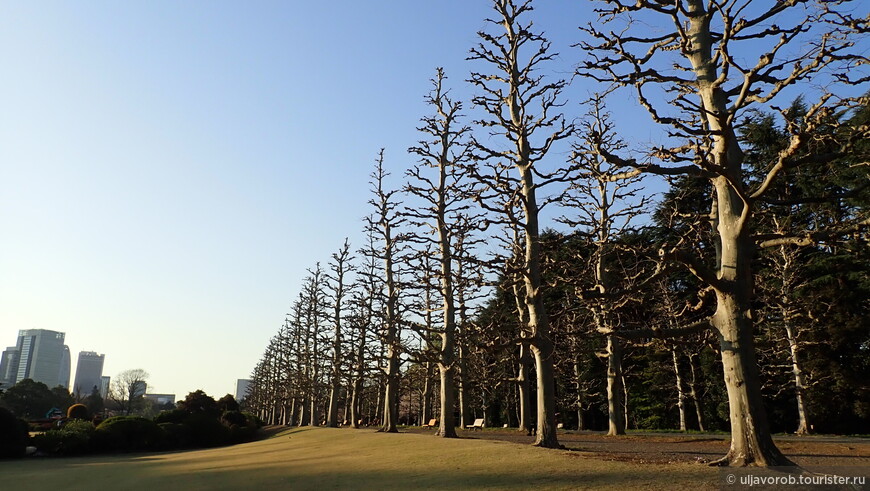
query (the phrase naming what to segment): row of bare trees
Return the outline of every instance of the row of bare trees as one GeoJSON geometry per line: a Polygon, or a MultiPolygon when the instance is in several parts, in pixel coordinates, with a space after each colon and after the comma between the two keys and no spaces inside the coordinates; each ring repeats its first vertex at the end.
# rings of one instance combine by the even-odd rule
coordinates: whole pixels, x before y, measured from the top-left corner
{"type": "Polygon", "coordinates": [[[420,121],[421,141],[408,150],[419,161],[406,172],[404,184],[390,187],[382,149],[371,178],[371,212],[365,222],[366,242],[354,259],[347,240],[324,270],[316,266],[256,369],[249,403],[273,423],[292,424],[378,423],[384,431],[396,431],[403,400],[421,423],[438,414],[440,436],[452,437],[480,411],[490,419],[502,410],[507,423],[536,435],[535,445],[558,448],[557,426],[574,409],[580,429],[600,386],[605,385],[609,434],[624,434],[629,418],[631,367],[668,367],[681,429],[687,428],[687,408],[694,407],[698,428],[705,429],[699,381],[718,371],[732,437],[723,465],[779,465],[789,463],[773,442],[763,401],[771,366],[783,360],[768,345],[785,342],[801,432],[808,432],[806,394],[809,383],[799,338],[802,316],[831,317],[793,299],[811,277],[796,273],[799,249],[866,257],[868,188],[867,97],[855,89],[868,81],[860,38],[868,32],[868,18],[855,15],[848,2],[650,1],[600,0],[599,21],[580,26],[575,82],[593,84],[585,116],[572,120],[565,115],[567,82],[546,72],[558,55],[531,22],[532,0],[493,0],[494,15],[468,58],[479,68],[467,80],[476,93],[467,107],[449,92],[443,70],[438,69],[426,100],[433,113],[420,121]],[[608,98],[628,90],[662,134],[659,144],[647,148],[627,143],[606,108],[608,98]],[[652,195],[644,188],[651,175],[664,176],[671,187],[651,214],[652,195]],[[805,99],[780,110],[774,103],[804,91],[805,99]],[[564,234],[544,230],[547,219],[570,228],[564,234]],[[604,362],[603,384],[590,375],[604,362]],[[704,368],[702,351],[720,357],[704,368]],[[770,337],[773,324],[783,326],[783,336],[770,337]]]}

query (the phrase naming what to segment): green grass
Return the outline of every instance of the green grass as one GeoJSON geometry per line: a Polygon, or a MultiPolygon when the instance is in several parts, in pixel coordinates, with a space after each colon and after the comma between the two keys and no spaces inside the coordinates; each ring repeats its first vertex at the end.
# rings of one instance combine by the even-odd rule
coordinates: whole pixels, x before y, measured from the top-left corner
{"type": "Polygon", "coordinates": [[[224,448],[168,453],[53,459],[30,459],[0,462],[0,489],[30,490],[71,489],[103,490],[116,489],[130,490],[303,489],[579,489],[589,488],[620,489],[692,489],[715,488],[718,471],[705,466],[693,464],[653,465],[598,460],[578,452],[545,449],[497,441],[470,439],[444,439],[422,434],[382,434],[370,429],[301,428],[284,431],[266,440],[224,448]]]}

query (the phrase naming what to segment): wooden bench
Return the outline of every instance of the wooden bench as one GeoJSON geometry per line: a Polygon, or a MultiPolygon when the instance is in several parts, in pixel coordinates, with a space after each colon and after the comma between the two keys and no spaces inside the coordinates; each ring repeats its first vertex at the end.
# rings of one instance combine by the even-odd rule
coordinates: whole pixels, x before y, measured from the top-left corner
{"type": "Polygon", "coordinates": [[[472,425],[468,425],[464,428],[467,429],[473,430],[482,429],[484,426],[484,419],[482,418],[476,418],[472,425]]]}
{"type": "Polygon", "coordinates": [[[438,421],[436,418],[432,418],[427,424],[423,424],[422,427],[427,428],[433,428],[437,426],[438,425],[438,421]]]}

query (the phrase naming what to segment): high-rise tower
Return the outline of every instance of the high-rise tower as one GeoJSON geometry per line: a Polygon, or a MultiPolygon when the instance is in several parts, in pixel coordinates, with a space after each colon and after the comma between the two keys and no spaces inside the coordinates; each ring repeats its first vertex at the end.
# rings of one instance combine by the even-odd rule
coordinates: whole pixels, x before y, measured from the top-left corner
{"type": "Polygon", "coordinates": [[[73,394],[83,397],[88,397],[96,387],[101,396],[105,397],[108,395],[102,391],[102,374],[105,355],[90,351],[81,351],[78,356],[75,380],[72,389],[73,394]]]}
{"type": "Polygon", "coordinates": [[[17,367],[13,384],[27,378],[44,383],[50,388],[69,383],[69,361],[68,348],[64,345],[65,333],[41,329],[19,330],[17,346],[17,367]],[[65,351],[67,356],[65,365],[64,356],[65,351]],[[61,379],[65,372],[65,380],[61,379]]]}

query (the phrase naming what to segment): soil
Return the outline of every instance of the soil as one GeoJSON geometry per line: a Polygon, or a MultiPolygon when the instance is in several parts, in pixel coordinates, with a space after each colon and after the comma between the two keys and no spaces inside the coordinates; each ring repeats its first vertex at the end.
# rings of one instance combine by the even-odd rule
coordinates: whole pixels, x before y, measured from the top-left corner
{"type": "MultiPolygon", "coordinates": [[[[730,441],[728,435],[706,434],[679,434],[645,433],[613,437],[597,432],[559,430],[559,442],[567,449],[586,455],[607,460],[624,461],[653,464],[687,462],[707,463],[717,460],[727,453],[730,441]]],[[[829,467],[852,466],[870,468],[870,439],[864,438],[829,436],[783,436],[774,438],[781,451],[791,460],[802,467],[829,467]]],[[[499,440],[531,445],[535,438],[511,429],[486,429],[481,431],[459,431],[461,437],[499,440]]],[[[431,429],[409,428],[403,431],[435,434],[431,429]]]]}

